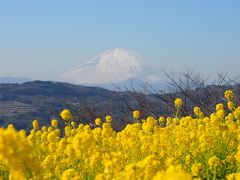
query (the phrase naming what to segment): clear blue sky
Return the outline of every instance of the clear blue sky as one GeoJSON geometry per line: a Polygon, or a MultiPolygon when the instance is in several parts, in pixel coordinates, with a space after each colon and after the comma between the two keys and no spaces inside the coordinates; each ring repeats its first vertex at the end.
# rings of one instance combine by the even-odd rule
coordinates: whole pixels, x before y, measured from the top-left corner
{"type": "Polygon", "coordinates": [[[199,72],[206,74],[213,74],[217,72],[227,72],[238,73],[240,65],[240,0],[167,0],[163,1],[159,0],[107,0],[41,0],[37,1],[29,0],[6,0],[0,2],[0,76],[21,76],[35,79],[52,80],[57,80],[61,73],[74,67],[94,57],[100,53],[110,48],[117,47],[129,48],[137,52],[153,63],[172,71],[181,71],[187,68],[192,68],[199,72]]]}

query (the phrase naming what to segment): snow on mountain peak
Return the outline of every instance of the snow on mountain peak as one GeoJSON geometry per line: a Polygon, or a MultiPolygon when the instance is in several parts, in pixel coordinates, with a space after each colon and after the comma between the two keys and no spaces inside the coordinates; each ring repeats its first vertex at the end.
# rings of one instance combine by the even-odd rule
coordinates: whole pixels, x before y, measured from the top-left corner
{"type": "MultiPolygon", "coordinates": [[[[137,77],[140,74],[146,74],[144,72],[147,68],[148,65],[144,62],[141,56],[135,52],[127,49],[119,48],[110,49],[101,54],[91,61],[81,65],[77,68],[66,72],[62,75],[62,78],[70,82],[81,84],[88,84],[111,83],[116,83],[125,81],[129,79],[137,77]]],[[[153,74],[149,74],[146,76],[150,76],[153,74]]]]}
{"type": "Polygon", "coordinates": [[[111,74],[114,73],[121,73],[123,72],[133,74],[136,72],[140,72],[141,71],[141,67],[143,64],[142,59],[141,61],[141,56],[134,52],[126,49],[116,48],[117,49],[112,49],[107,51],[98,57],[97,56],[96,62],[97,60],[97,67],[96,67],[99,71],[111,74]]]}

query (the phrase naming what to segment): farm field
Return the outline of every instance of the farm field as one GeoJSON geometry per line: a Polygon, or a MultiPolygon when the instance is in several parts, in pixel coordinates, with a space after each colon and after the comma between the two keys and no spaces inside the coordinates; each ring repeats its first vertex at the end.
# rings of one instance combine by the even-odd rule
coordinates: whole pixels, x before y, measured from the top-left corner
{"type": "Polygon", "coordinates": [[[28,112],[32,112],[36,111],[36,108],[35,107],[28,104],[18,102],[14,101],[1,101],[0,104],[0,109],[1,115],[7,116],[11,116],[17,114],[23,114],[28,112]]]}
{"type": "Polygon", "coordinates": [[[240,122],[240,107],[235,104],[235,97],[233,91],[227,90],[224,94],[226,101],[226,105],[222,104],[216,104],[216,111],[209,116],[205,116],[200,107],[194,107],[194,117],[188,116],[181,117],[181,109],[183,102],[181,99],[177,98],[174,103],[177,112],[171,117],[160,117],[156,119],[152,117],[141,119],[141,112],[135,110],[132,115],[135,123],[129,124],[122,130],[117,132],[112,129],[111,123],[118,120],[113,118],[110,115],[103,119],[98,118],[94,120],[95,125],[81,124],[76,124],[73,120],[73,115],[69,110],[65,109],[60,113],[61,119],[65,124],[64,129],[57,127],[60,120],[52,119],[50,127],[44,126],[40,127],[37,119],[32,122],[33,129],[28,133],[24,130],[15,130],[14,126],[10,124],[7,128],[0,128],[0,159],[1,163],[0,172],[1,179],[62,179],[66,180],[75,179],[165,179],[239,179],[240,148],[239,144],[240,138],[239,134],[240,130],[239,126],[240,122]]]}

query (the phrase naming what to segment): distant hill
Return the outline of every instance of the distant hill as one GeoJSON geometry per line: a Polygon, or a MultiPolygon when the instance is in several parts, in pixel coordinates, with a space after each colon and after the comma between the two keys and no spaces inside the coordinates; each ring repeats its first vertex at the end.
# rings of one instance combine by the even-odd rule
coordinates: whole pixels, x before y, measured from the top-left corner
{"type": "MultiPolygon", "coordinates": [[[[44,81],[35,81],[31,82],[27,82],[22,84],[0,84],[0,125],[5,126],[10,123],[12,123],[19,129],[23,128],[29,130],[32,120],[36,119],[40,120],[40,124],[49,124],[52,117],[60,119],[59,114],[63,108],[67,108],[71,109],[82,123],[91,123],[98,116],[104,117],[105,115],[110,114],[116,117],[120,116],[124,113],[130,113],[127,107],[126,101],[132,98],[127,92],[122,98],[122,94],[102,88],[96,87],[79,86],[67,83],[44,81]]],[[[115,123],[115,127],[122,127],[125,123],[119,121],[115,123]]]]}
{"type": "Polygon", "coordinates": [[[118,91],[119,89],[126,90],[137,90],[141,91],[142,88],[148,86],[146,87],[151,87],[155,89],[162,90],[168,89],[167,88],[168,83],[163,83],[159,82],[157,83],[153,83],[146,81],[141,80],[136,78],[131,78],[127,80],[122,82],[116,83],[98,83],[94,84],[86,83],[82,85],[84,85],[92,87],[93,86],[98,87],[102,87],[106,89],[114,91],[118,91]]]}
{"type": "MultiPolygon", "coordinates": [[[[24,129],[29,130],[31,127],[31,123],[34,119],[38,119],[41,124],[50,124],[52,118],[56,118],[60,120],[59,113],[65,108],[70,109],[74,114],[75,120],[79,123],[94,123],[94,119],[98,117],[104,118],[107,115],[113,115],[113,126],[116,130],[120,130],[128,123],[133,122],[132,115],[132,111],[136,109],[140,110],[143,118],[150,115],[157,118],[161,115],[168,116],[174,114],[174,106],[173,102],[176,97],[179,97],[183,99],[185,103],[182,108],[183,113],[187,114],[191,114],[192,110],[195,105],[205,108],[207,114],[215,111],[215,103],[224,102],[223,94],[225,89],[228,89],[232,87],[214,86],[208,86],[201,89],[190,90],[184,93],[154,94],[143,94],[138,92],[130,91],[117,92],[98,87],[92,87],[76,85],[66,83],[46,81],[33,81],[20,84],[0,84],[0,126],[6,126],[10,123],[13,123],[17,129],[24,129]],[[186,93],[190,95],[190,97],[184,97],[186,93]],[[203,102],[206,104],[200,104],[197,102],[203,102]]],[[[236,93],[238,99],[240,93],[236,93]]],[[[63,125],[62,120],[59,125],[63,125]]],[[[234,92],[240,92],[238,89],[234,92]]]]}
{"type": "Polygon", "coordinates": [[[32,81],[32,80],[28,78],[14,77],[7,76],[3,77],[0,77],[0,83],[11,84],[17,84],[15,83],[20,84],[26,82],[32,81]]]}

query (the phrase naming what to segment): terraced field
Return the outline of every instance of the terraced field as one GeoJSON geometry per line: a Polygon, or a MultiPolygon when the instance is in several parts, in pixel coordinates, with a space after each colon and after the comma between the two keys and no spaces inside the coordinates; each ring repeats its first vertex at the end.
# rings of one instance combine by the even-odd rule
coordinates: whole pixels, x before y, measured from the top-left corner
{"type": "Polygon", "coordinates": [[[23,114],[30,112],[34,112],[38,109],[37,108],[29,104],[19,102],[15,101],[0,101],[0,116],[12,116],[16,115],[23,114]]]}

